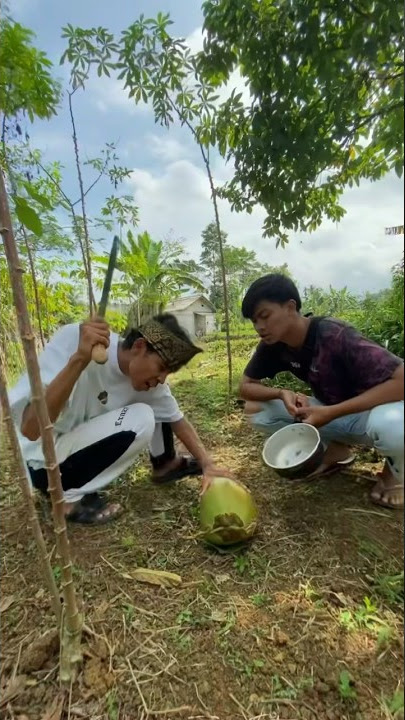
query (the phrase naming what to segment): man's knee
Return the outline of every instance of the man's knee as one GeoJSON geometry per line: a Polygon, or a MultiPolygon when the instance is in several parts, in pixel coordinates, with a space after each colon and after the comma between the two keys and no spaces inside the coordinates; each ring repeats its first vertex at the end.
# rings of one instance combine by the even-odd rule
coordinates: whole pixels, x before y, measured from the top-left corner
{"type": "Polygon", "coordinates": [[[368,422],[367,433],[372,439],[376,447],[388,453],[390,452],[396,455],[404,453],[404,409],[402,403],[398,402],[378,406],[371,411],[368,422]]]}
{"type": "Polygon", "coordinates": [[[150,443],[155,429],[155,418],[154,413],[151,407],[143,403],[138,403],[128,406],[128,410],[126,416],[123,420],[124,429],[130,429],[134,431],[136,435],[136,439],[146,446],[150,443]]]}
{"type": "Polygon", "coordinates": [[[277,400],[273,400],[265,403],[254,402],[250,401],[246,403],[245,410],[245,414],[248,421],[255,431],[267,435],[271,435],[275,432],[291,422],[292,418],[288,414],[282,401],[277,400]]]}
{"type": "Polygon", "coordinates": [[[249,419],[256,414],[260,412],[263,408],[262,404],[258,402],[250,401],[246,401],[244,408],[244,413],[249,419]]]}

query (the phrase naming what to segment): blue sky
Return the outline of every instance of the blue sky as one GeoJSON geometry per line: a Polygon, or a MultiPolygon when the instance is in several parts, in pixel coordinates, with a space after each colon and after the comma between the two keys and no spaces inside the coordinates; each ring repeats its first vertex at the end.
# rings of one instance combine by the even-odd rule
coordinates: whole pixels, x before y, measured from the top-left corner
{"type": "MultiPolygon", "coordinates": [[[[198,151],[186,130],[176,127],[168,131],[156,125],[150,107],[134,105],[116,80],[91,78],[85,92],[79,91],[75,96],[75,111],[82,159],[96,157],[106,141],[116,141],[121,162],[134,172],[121,191],[133,195],[139,207],[139,230],[147,229],[157,240],[169,236],[182,239],[190,257],[198,258],[201,232],[212,219],[209,189],[198,151]]],[[[338,227],[326,221],[315,234],[292,234],[288,249],[276,249],[273,242],[262,237],[261,228],[265,213],[258,206],[251,215],[233,213],[224,201],[221,206],[221,221],[231,243],[255,249],[261,261],[276,265],[286,262],[301,286],[310,285],[342,287],[346,285],[353,291],[377,290],[389,285],[391,266],[400,259],[403,237],[384,235],[385,226],[403,223],[403,182],[391,174],[377,183],[364,182],[360,187],[346,191],[343,202],[348,213],[338,227]]],[[[55,64],[55,73],[67,87],[68,67],[59,66],[59,59],[65,47],[60,28],[68,23],[82,27],[102,25],[117,34],[142,14],[153,17],[158,11],[169,12],[173,21],[172,34],[186,38],[192,49],[199,49],[202,45],[200,4],[192,0],[115,0],[71,0],[68,4],[57,0],[9,0],[10,15],[36,32],[38,47],[45,51],[55,64]]],[[[71,142],[71,131],[65,98],[58,116],[47,122],[37,122],[29,129],[32,145],[41,149],[46,160],[60,160],[64,166],[64,186],[70,197],[78,197],[71,142]]],[[[104,198],[111,193],[111,186],[101,183],[89,197],[88,208],[90,214],[98,214],[104,198]]],[[[218,156],[213,162],[215,179],[219,183],[229,178],[232,171],[218,156]]],[[[88,171],[85,179],[92,180],[88,171]]]]}

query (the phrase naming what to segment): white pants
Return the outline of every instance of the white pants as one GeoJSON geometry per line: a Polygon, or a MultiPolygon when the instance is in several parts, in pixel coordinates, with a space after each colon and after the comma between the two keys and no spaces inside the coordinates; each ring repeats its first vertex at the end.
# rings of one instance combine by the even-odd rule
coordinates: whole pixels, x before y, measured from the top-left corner
{"type": "MultiPolygon", "coordinates": [[[[349,445],[356,445],[376,448],[387,460],[391,470],[398,483],[403,483],[404,479],[404,402],[395,402],[377,406],[369,411],[343,416],[332,421],[319,429],[319,433],[326,444],[333,441],[349,445]]],[[[262,404],[262,411],[248,416],[250,421],[256,429],[267,435],[271,435],[279,429],[294,422],[294,418],[289,414],[282,400],[274,400],[262,404]]],[[[310,401],[312,405],[323,405],[316,399],[311,397],[310,401]]]]}
{"type": "MultiPolygon", "coordinates": [[[[58,437],[55,444],[57,459],[60,466],[65,502],[76,502],[86,495],[101,490],[128,470],[142,450],[148,449],[153,457],[164,456],[165,446],[162,423],[156,423],[153,411],[149,405],[138,403],[110,412],[92,419],[76,427],[71,431],[58,437]]],[[[34,487],[43,491],[47,490],[47,478],[45,469],[34,470],[29,468],[34,487]]]]}

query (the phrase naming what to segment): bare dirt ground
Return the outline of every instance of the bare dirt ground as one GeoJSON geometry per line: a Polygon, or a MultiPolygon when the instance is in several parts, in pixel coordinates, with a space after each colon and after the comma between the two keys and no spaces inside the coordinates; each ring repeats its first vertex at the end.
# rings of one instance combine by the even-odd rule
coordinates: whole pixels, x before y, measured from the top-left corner
{"type": "MultiPolygon", "coordinates": [[[[260,510],[259,533],[248,546],[224,552],[213,551],[197,539],[199,479],[190,479],[162,488],[150,483],[148,463],[142,462],[113,488],[110,495],[125,505],[125,514],[112,525],[96,528],[71,527],[70,534],[78,592],[83,600],[86,626],[83,671],[70,693],[61,694],[58,685],[58,640],[34,545],[26,525],[21,495],[13,480],[12,458],[4,458],[1,476],[2,595],[1,600],[1,717],[8,720],[63,720],[81,718],[113,720],[278,720],[372,720],[403,717],[402,672],[403,643],[402,628],[403,580],[401,514],[372,506],[368,498],[377,457],[361,455],[349,472],[320,481],[291,486],[270,473],[260,460],[261,438],[248,429],[237,405],[225,420],[223,398],[215,384],[215,371],[198,380],[192,371],[179,377],[174,391],[220,462],[226,463],[253,492],[260,510]],[[179,587],[167,589],[141,584],[129,575],[137,566],[177,572],[183,579],[179,587]]],[[[53,532],[46,501],[37,499],[48,547],[53,546],[53,532]]],[[[58,560],[54,558],[55,576],[59,578],[58,560]]]]}

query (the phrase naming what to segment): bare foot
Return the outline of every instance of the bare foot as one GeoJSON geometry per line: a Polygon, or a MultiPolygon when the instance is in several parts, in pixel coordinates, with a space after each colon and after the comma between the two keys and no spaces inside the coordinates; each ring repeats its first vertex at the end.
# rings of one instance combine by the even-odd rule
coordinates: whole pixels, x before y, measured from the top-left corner
{"type": "Polygon", "coordinates": [[[394,476],[386,462],[382,472],[378,474],[378,479],[370,495],[372,501],[380,506],[392,509],[400,509],[404,507],[404,484],[399,482],[394,476]]]}
{"type": "Polygon", "coordinates": [[[172,470],[176,470],[182,463],[183,460],[181,456],[176,455],[173,459],[168,461],[165,465],[158,469],[154,469],[152,477],[157,478],[162,477],[172,470]]]}

